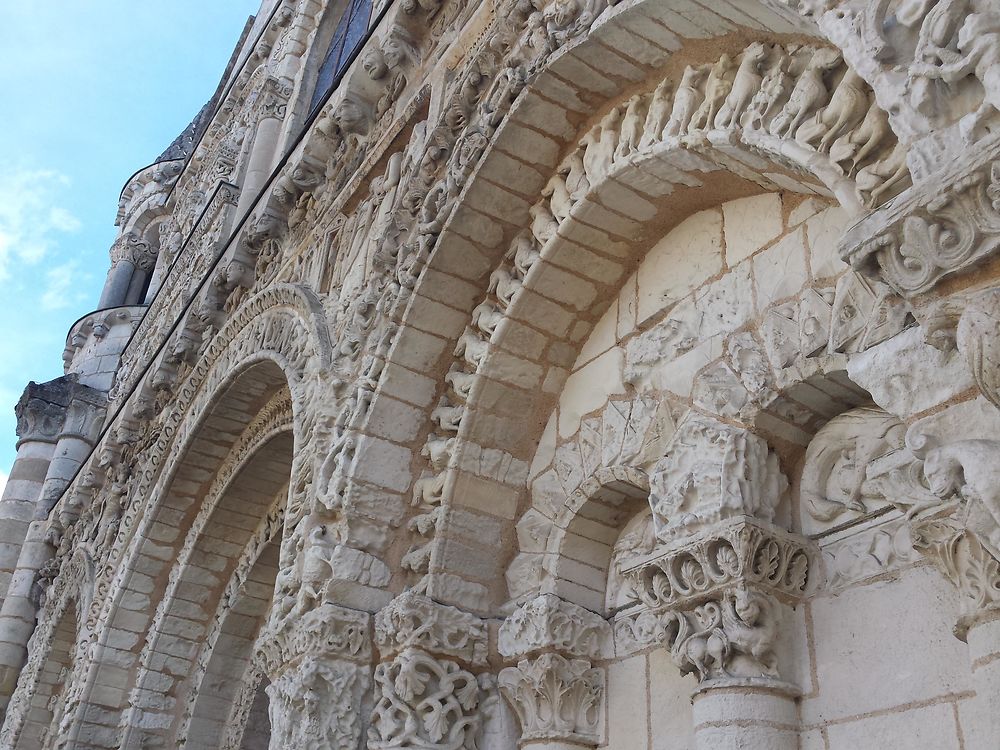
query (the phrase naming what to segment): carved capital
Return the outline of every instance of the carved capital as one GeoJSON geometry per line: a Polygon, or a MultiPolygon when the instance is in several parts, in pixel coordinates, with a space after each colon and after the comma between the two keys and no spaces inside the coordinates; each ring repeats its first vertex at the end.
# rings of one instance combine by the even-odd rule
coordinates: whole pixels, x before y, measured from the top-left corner
{"type": "Polygon", "coordinates": [[[773,647],[783,603],[794,603],[805,593],[809,580],[812,551],[805,539],[743,517],[684,542],[654,552],[624,572],[641,605],[625,611],[615,622],[616,649],[622,654],[653,646],[667,647],[682,673],[695,673],[703,683],[717,684],[734,679],[777,683],[779,676],[773,647]]]}
{"type": "Polygon", "coordinates": [[[271,742],[273,746],[291,748],[328,748],[332,750],[357,750],[363,722],[362,703],[371,683],[366,667],[344,661],[336,661],[310,656],[286,671],[265,688],[269,698],[269,715],[271,726],[271,742]]]}
{"type": "Polygon", "coordinates": [[[620,617],[614,626],[620,649],[625,652],[655,645],[667,648],[682,674],[695,674],[704,687],[742,682],[780,683],[780,678],[774,646],[777,634],[781,605],[775,597],[754,589],[739,587],[720,592],[695,604],[657,612],[646,610],[620,617]]]}
{"type": "Polygon", "coordinates": [[[470,664],[482,665],[486,663],[488,638],[486,625],[480,618],[450,606],[439,604],[428,597],[408,590],[377,613],[375,623],[375,638],[383,658],[390,658],[410,648],[418,648],[433,654],[457,659],[470,664]]]}
{"type": "Polygon", "coordinates": [[[567,602],[552,594],[544,594],[522,605],[504,621],[499,630],[498,650],[504,657],[521,657],[540,650],[552,650],[573,656],[593,659],[611,658],[613,651],[611,626],[603,617],[572,603],[567,602]]]}
{"type": "Polygon", "coordinates": [[[287,105],[293,90],[292,86],[285,81],[274,77],[268,77],[263,82],[259,102],[261,119],[283,119],[286,113],[287,105]]]}
{"type": "Polygon", "coordinates": [[[788,484],[780,470],[777,459],[764,439],[744,429],[729,425],[707,416],[690,412],[678,427],[666,450],[666,456],[655,465],[651,473],[649,501],[652,509],[657,537],[665,542],[728,518],[749,515],[768,523],[773,519],[775,508],[788,484]]]}
{"type": "Polygon", "coordinates": [[[1000,608],[1000,441],[980,439],[960,440],[939,446],[933,437],[909,435],[907,442],[909,446],[875,461],[868,470],[869,479],[888,499],[905,512],[914,548],[929,559],[965,596],[965,611],[956,626],[956,634],[963,639],[969,627],[982,617],[1000,608]]]}
{"type": "Polygon", "coordinates": [[[20,442],[33,441],[53,443],[57,440],[63,426],[67,406],[71,396],[73,382],[65,378],[59,378],[50,382],[41,384],[33,382],[29,382],[15,408],[17,422],[16,431],[20,442]]]}
{"type": "Polygon", "coordinates": [[[377,666],[374,677],[376,701],[368,731],[368,749],[375,750],[418,748],[425,750],[475,750],[482,721],[480,706],[484,693],[476,676],[449,659],[438,659],[417,648],[406,647],[391,660],[377,666]]]}
{"type": "Polygon", "coordinates": [[[273,678],[287,665],[299,660],[320,657],[330,660],[337,660],[367,664],[372,659],[371,638],[371,617],[367,613],[325,603],[296,618],[282,620],[279,631],[262,634],[257,643],[257,657],[265,674],[273,678]]]}
{"type": "Polygon", "coordinates": [[[154,249],[137,235],[133,233],[127,233],[119,236],[115,241],[110,250],[110,256],[112,269],[124,261],[128,262],[146,271],[150,270],[155,266],[157,255],[154,249]]]}
{"type": "Polygon", "coordinates": [[[984,154],[976,151],[975,158],[960,159],[961,168],[952,167],[947,173],[912,188],[906,200],[892,203],[868,216],[846,233],[841,245],[841,256],[861,272],[884,281],[906,299],[933,289],[944,278],[974,266],[995,254],[1000,245],[1000,161],[983,164],[984,154]]]}
{"type": "Polygon", "coordinates": [[[635,596],[650,609],[685,609],[707,599],[715,598],[732,589],[750,586],[773,595],[784,601],[793,602],[803,595],[809,583],[811,550],[806,539],[744,517],[716,527],[677,544],[657,549],[652,556],[638,562],[623,572],[632,585],[635,596]]]}
{"type": "Polygon", "coordinates": [[[519,661],[517,666],[504,669],[498,674],[500,690],[513,707],[520,721],[523,741],[555,740],[596,747],[602,741],[600,728],[605,686],[604,672],[584,659],[568,659],[557,654],[543,654],[536,659],[519,661]]]}

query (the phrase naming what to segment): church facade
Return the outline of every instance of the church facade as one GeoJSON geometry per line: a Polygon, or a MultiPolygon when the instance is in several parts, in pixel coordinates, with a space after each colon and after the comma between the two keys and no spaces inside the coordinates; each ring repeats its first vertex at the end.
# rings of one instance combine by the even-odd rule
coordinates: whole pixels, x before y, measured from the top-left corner
{"type": "Polygon", "coordinates": [[[64,378],[29,385],[18,405],[18,456],[0,503],[0,747],[366,750],[868,750],[995,750],[1000,744],[1000,11],[991,0],[266,0],[246,27],[215,95],[168,151],[124,185],[103,296],[67,333],[64,378]]]}

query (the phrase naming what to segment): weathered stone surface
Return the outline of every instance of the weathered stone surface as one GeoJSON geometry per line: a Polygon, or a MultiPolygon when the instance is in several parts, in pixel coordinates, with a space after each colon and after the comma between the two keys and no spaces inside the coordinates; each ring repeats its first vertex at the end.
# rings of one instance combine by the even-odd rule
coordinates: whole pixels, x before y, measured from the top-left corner
{"type": "Polygon", "coordinates": [[[370,27],[357,15],[349,37],[363,40],[332,92],[312,93],[342,6],[317,0],[267,1],[242,44],[227,88],[159,162],[136,173],[122,193],[105,292],[67,335],[64,379],[29,389],[18,409],[19,453],[0,505],[0,745],[13,748],[128,747],[510,750],[514,747],[766,750],[1000,747],[995,697],[1000,689],[1000,311],[999,23],[991,3],[756,0],[603,2],[422,0],[389,4],[370,27]]]}

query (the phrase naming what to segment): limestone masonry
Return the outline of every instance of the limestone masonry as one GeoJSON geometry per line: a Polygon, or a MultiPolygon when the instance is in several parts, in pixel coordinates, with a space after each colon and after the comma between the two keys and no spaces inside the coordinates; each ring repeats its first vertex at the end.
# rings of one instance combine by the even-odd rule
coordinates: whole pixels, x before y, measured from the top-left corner
{"type": "Polygon", "coordinates": [[[246,28],[216,94],[174,145],[123,187],[105,292],[67,334],[64,378],[28,386],[18,406],[18,455],[0,504],[0,748],[252,750],[999,750],[1000,740],[1000,5],[994,0],[378,0],[267,0],[246,28]]]}

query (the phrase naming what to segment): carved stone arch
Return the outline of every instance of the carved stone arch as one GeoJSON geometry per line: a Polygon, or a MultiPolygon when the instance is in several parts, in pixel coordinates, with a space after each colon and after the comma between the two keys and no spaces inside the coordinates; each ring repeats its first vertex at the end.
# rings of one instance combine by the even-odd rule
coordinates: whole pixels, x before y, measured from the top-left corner
{"type": "MultiPolygon", "coordinates": [[[[289,394],[281,391],[260,410],[231,448],[208,489],[172,565],[142,651],[127,714],[123,720],[126,746],[152,722],[177,742],[184,739],[187,720],[192,717],[202,690],[209,690],[203,679],[216,653],[221,635],[224,648],[238,650],[227,654],[230,670],[246,669],[256,633],[262,625],[272,597],[292,460],[292,415],[289,394]],[[157,705],[147,705],[144,698],[167,680],[172,682],[170,690],[183,710],[179,717],[157,705]],[[249,574],[269,544],[272,548],[256,572],[259,579],[248,583],[249,574]],[[232,631],[233,620],[242,618],[247,631],[239,641],[232,631]],[[240,604],[249,609],[229,619],[240,604]],[[168,671],[163,668],[164,661],[173,665],[168,671]],[[248,599],[246,586],[254,590],[248,599]]],[[[217,705],[235,695],[223,691],[213,697],[217,705]]],[[[225,725],[215,726],[216,741],[220,741],[225,725]]],[[[243,672],[229,676],[239,682],[243,672]]]]}
{"type": "Polygon", "coordinates": [[[46,740],[58,736],[67,705],[66,682],[76,663],[81,660],[89,639],[82,617],[93,596],[93,566],[85,552],[78,551],[69,556],[44,591],[36,626],[28,642],[28,658],[18,678],[18,685],[11,699],[0,734],[0,741],[5,747],[23,748],[42,747],[46,740]]]}
{"type": "MultiPolygon", "coordinates": [[[[692,132],[623,153],[609,175],[573,206],[558,231],[544,226],[560,161],[620,103],[627,110],[630,92],[652,92],[684,41],[665,19],[671,18],[695,38],[720,37],[734,59],[741,48],[729,34],[743,24],[771,45],[810,25],[796,15],[763,8],[758,16],[742,11],[737,21],[710,12],[706,18],[718,28],[689,24],[669,3],[620,5],[603,14],[588,34],[567,33],[567,42],[538,71],[534,70],[443,224],[427,266],[414,289],[386,368],[429,372],[443,367],[451,349],[466,362],[454,361],[446,383],[430,396],[432,421],[452,426],[434,430],[422,449],[432,465],[417,479],[417,493],[441,497],[465,497],[463,505],[474,505],[472,486],[493,485],[508,504],[515,505],[528,460],[522,415],[538,418],[559,386],[524,364],[523,352],[571,336],[578,342],[596,322],[608,289],[616,290],[636,256],[626,247],[643,225],[667,227],[702,206],[717,205],[720,199],[786,189],[829,198],[838,194],[855,214],[861,206],[851,186],[809,138],[821,143],[823,133],[796,142],[799,121],[775,135],[739,126],[692,132]],[[542,259],[519,280],[503,257],[515,255],[518,237],[536,243],[535,259],[542,259]],[[523,292],[514,304],[477,306],[511,276],[523,292]],[[453,437],[451,455],[435,463],[435,449],[453,437]],[[507,373],[505,377],[476,376],[476,370],[507,373]],[[662,201],[669,208],[662,214],[651,204],[662,201]],[[479,403],[491,405],[477,415],[479,403]]],[[[409,566],[416,572],[448,568],[441,544],[412,547],[409,566]]],[[[572,344],[549,350],[550,364],[565,369],[574,359],[572,344]]],[[[379,395],[413,400],[383,386],[379,395]]],[[[837,77],[828,79],[827,98],[839,85],[837,77]]],[[[487,576],[475,584],[486,600],[487,576]]],[[[828,47],[829,66],[842,65],[828,47]]],[[[447,600],[448,583],[439,591],[431,589],[447,600]]],[[[674,64],[674,78],[682,78],[681,66],[674,64]]],[[[433,508],[424,508],[423,527],[433,508]]],[[[884,145],[893,150],[890,130],[884,145]]],[[[444,542],[458,550],[464,542],[444,542]]]]}
{"type": "Polygon", "coordinates": [[[558,511],[545,545],[543,575],[538,592],[544,594],[552,594],[604,616],[611,614],[606,608],[606,593],[615,545],[622,531],[631,519],[648,508],[649,480],[644,471],[629,466],[613,466],[599,469],[568,497],[564,506],[558,511]]]}
{"type": "MultiPolygon", "coordinates": [[[[174,530],[180,517],[194,520],[209,481],[223,458],[212,444],[235,444],[240,434],[283,389],[292,414],[292,430],[296,451],[289,450],[285,482],[294,475],[311,476],[312,468],[308,453],[297,449],[310,438],[315,400],[324,394],[322,378],[330,358],[329,337],[321,307],[311,292],[295,286],[279,284],[248,299],[232,315],[208,345],[159,418],[151,443],[141,454],[130,481],[129,496],[113,550],[98,572],[98,596],[87,616],[90,632],[109,633],[115,615],[129,596],[149,597],[136,589],[147,576],[137,573],[152,549],[161,546],[164,533],[178,549],[182,540],[174,530]],[[204,457],[192,462],[192,454],[204,457]]],[[[71,695],[85,695],[89,683],[101,674],[101,661],[98,657],[75,674],[69,689],[71,695]]],[[[85,703],[76,707],[73,733],[95,731],[87,728],[85,703]]],[[[95,643],[97,657],[107,646],[95,643]]],[[[293,486],[309,484],[292,479],[293,486]]],[[[153,567],[163,569],[162,559],[153,567]]]]}

